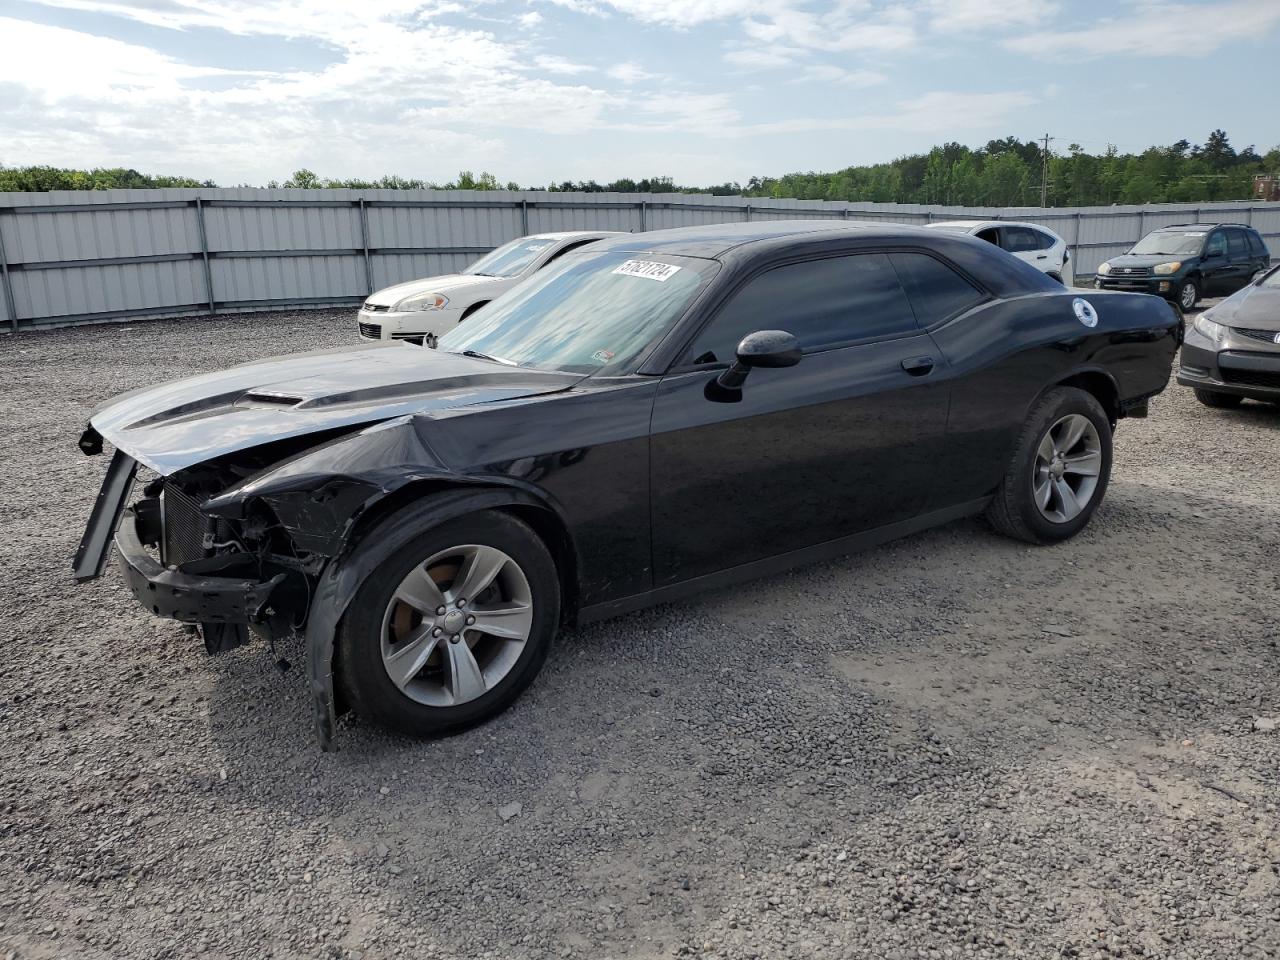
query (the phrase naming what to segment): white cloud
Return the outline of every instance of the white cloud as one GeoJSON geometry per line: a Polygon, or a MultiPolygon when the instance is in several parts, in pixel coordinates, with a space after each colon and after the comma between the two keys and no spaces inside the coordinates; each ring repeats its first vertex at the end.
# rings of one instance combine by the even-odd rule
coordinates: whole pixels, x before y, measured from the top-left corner
{"type": "Polygon", "coordinates": [[[869,70],[849,70],[839,66],[827,64],[815,64],[804,69],[804,78],[830,84],[836,84],[853,87],[870,87],[888,82],[888,76],[880,72],[869,70]]]}
{"type": "Polygon", "coordinates": [[[891,7],[875,12],[858,3],[837,3],[830,11],[818,13],[803,9],[778,6],[768,15],[760,19],[748,19],[743,26],[748,36],[764,44],[782,43],[819,51],[900,51],[912,46],[917,40],[913,14],[905,8],[891,7]]]}
{"type": "Polygon", "coordinates": [[[1022,0],[1002,5],[993,4],[990,0],[924,0],[920,9],[922,19],[930,29],[941,32],[960,31],[996,31],[1006,28],[1048,24],[1059,10],[1059,3],[1054,0],[1022,0]]]}
{"type": "Polygon", "coordinates": [[[534,60],[535,65],[541,70],[551,73],[563,75],[575,75],[595,71],[593,66],[572,62],[563,57],[552,55],[537,55],[534,60]]]}
{"type": "Polygon", "coordinates": [[[542,14],[535,10],[529,11],[518,16],[516,20],[519,24],[527,28],[531,28],[542,22],[543,18],[542,14]]]}
{"type": "Polygon", "coordinates": [[[729,51],[724,56],[725,61],[746,70],[754,70],[771,69],[791,65],[806,54],[800,48],[777,45],[759,45],[729,51]]]}
{"type": "Polygon", "coordinates": [[[1089,27],[1077,30],[1046,30],[1004,40],[1005,47],[1018,52],[1050,59],[1089,59],[1117,55],[1197,57],[1208,56],[1230,41],[1260,37],[1280,22],[1280,5],[1273,1],[1240,0],[1211,7],[1187,3],[1140,2],[1131,5],[1131,12],[1125,16],[1101,19],[1089,27]]]}
{"type": "Polygon", "coordinates": [[[634,84],[645,80],[656,79],[656,75],[645,70],[634,62],[624,62],[608,68],[606,72],[608,76],[625,84],[634,84]]]}

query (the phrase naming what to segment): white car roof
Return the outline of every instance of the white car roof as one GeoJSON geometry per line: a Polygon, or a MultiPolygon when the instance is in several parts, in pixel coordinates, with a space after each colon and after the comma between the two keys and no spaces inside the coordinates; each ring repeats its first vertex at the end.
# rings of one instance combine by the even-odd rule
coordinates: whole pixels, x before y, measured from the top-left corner
{"type": "Polygon", "coordinates": [[[994,220],[948,220],[931,222],[925,226],[936,228],[954,228],[958,227],[973,230],[1001,226],[1013,226],[1026,227],[1042,231],[1055,237],[1059,236],[1051,229],[1041,224],[1024,221],[994,220]]]}

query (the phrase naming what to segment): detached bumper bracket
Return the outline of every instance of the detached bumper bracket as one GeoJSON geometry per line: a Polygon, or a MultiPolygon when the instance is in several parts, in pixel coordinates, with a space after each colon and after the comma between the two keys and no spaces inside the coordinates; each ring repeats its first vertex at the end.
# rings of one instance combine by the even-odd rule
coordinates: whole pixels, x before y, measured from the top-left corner
{"type": "Polygon", "coordinates": [[[81,583],[100,577],[105,567],[112,537],[120,523],[127,499],[132,489],[138,465],[134,459],[117,449],[111,460],[103,483],[93,507],[88,524],[72,563],[74,579],[81,583]]]}

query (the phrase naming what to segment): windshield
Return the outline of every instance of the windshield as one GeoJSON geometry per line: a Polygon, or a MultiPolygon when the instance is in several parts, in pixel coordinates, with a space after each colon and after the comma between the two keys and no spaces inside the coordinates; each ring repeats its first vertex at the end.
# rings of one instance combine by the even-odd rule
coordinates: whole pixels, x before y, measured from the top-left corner
{"type": "Polygon", "coordinates": [[[524,237],[508,243],[488,253],[463,271],[465,274],[508,278],[518,276],[545,251],[556,243],[548,238],[524,237]]]}
{"type": "Polygon", "coordinates": [[[1150,234],[1138,242],[1128,253],[1139,255],[1195,255],[1200,253],[1207,233],[1203,231],[1198,232],[1188,231],[1158,231],[1150,234]]]}
{"type": "Polygon", "coordinates": [[[671,327],[718,268],[717,262],[692,258],[610,251],[572,254],[519,285],[471,319],[439,339],[438,349],[456,353],[472,352],[491,359],[542,368],[584,373],[619,372],[639,358],[671,327]]]}
{"type": "Polygon", "coordinates": [[[1269,288],[1280,288],[1280,267],[1275,267],[1256,284],[1259,286],[1269,288]]]}

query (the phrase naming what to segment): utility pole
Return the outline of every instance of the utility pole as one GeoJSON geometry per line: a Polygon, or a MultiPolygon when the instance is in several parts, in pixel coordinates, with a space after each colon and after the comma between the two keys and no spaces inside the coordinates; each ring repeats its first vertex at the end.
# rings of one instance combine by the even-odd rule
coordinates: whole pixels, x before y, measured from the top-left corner
{"type": "Polygon", "coordinates": [[[1047,207],[1048,172],[1049,142],[1053,139],[1047,132],[1043,137],[1042,160],[1042,175],[1040,189],[1040,207],[1043,208],[1047,207]]]}

